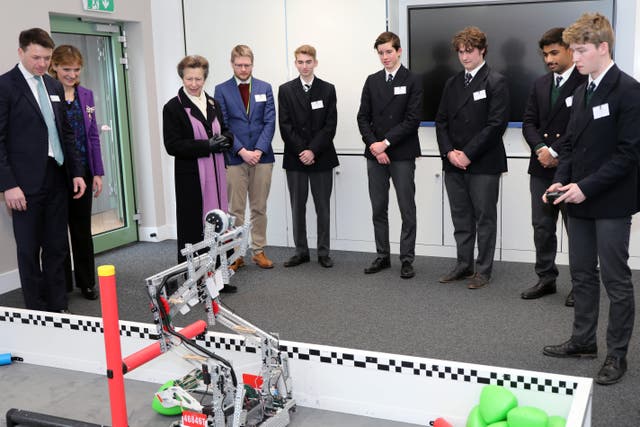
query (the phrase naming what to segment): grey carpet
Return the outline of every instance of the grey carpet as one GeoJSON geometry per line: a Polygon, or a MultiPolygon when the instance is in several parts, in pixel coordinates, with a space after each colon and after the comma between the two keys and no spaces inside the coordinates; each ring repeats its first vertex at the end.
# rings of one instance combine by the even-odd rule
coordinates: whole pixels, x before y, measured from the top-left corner
{"type": "MultiPolygon", "coordinates": [[[[594,376],[606,356],[605,331],[608,302],[603,292],[600,317],[599,339],[600,357],[595,360],[567,360],[544,357],[541,352],[543,345],[562,343],[571,333],[572,310],[563,305],[569,286],[568,267],[560,267],[558,293],[538,300],[526,301],[519,298],[520,292],[536,280],[532,264],[496,262],[491,283],[487,288],[471,291],[462,283],[442,285],[436,279],[453,266],[454,259],[431,257],[416,257],[416,277],[408,280],[399,279],[399,260],[393,256],[392,268],[374,275],[364,275],[363,270],[374,258],[373,254],[334,251],[335,268],[325,270],[316,261],[293,268],[286,269],[281,265],[294,251],[289,248],[269,247],[266,253],[277,263],[273,270],[262,270],[250,262],[231,281],[240,288],[238,294],[224,295],[223,303],[243,317],[265,330],[279,332],[282,339],[361,349],[588,377],[594,376]]],[[[122,319],[151,323],[143,279],[175,264],[175,240],[158,243],[139,243],[97,255],[97,265],[112,264],[116,266],[120,315],[122,319]]],[[[607,387],[594,385],[593,426],[636,427],[640,425],[640,405],[636,397],[640,394],[640,357],[638,353],[638,340],[633,338],[628,356],[629,371],[621,383],[607,387]]],[[[73,313],[99,316],[100,302],[83,300],[77,291],[71,294],[70,308],[73,313]]],[[[20,290],[0,295],[0,305],[23,307],[20,290]]],[[[175,320],[181,326],[204,316],[193,309],[188,315],[175,320]]],[[[634,271],[634,283],[638,283],[638,274],[634,271]]]]}

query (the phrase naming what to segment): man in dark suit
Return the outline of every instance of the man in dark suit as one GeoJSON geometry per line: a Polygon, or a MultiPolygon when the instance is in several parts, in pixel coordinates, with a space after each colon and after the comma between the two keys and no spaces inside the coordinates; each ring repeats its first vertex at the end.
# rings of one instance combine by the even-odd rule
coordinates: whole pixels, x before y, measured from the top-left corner
{"type": "Polygon", "coordinates": [[[544,347],[543,354],[554,357],[597,357],[597,339],[596,335],[599,309],[601,279],[610,301],[607,334],[607,358],[595,378],[596,383],[607,385],[620,381],[627,369],[626,355],[634,323],[635,307],[631,271],[628,264],[631,216],[639,210],[639,197],[640,127],[640,84],[617,67],[611,57],[614,41],[613,30],[608,20],[599,13],[586,13],[564,31],[563,38],[573,51],[573,59],[579,72],[588,76],[588,80],[574,91],[572,112],[557,171],[548,192],[559,191],[564,192],[554,203],[567,202],[569,230],[569,259],[575,302],[573,329],[571,338],[563,344],[544,347]]]}
{"type": "MultiPolygon", "coordinates": [[[[252,76],[254,54],[247,45],[236,45],[231,52],[231,63],[234,74],[232,78],[216,86],[214,97],[220,104],[225,122],[234,136],[233,148],[227,154],[227,177],[230,213],[236,217],[238,225],[244,223],[247,198],[249,199],[251,215],[251,246],[253,254],[252,261],[261,268],[268,269],[273,268],[273,262],[265,255],[267,220],[267,200],[270,189],[273,166],[275,159],[271,143],[275,132],[275,106],[272,89],[270,84],[252,76]]],[[[234,271],[244,265],[244,260],[241,256],[231,267],[234,271]]]]}
{"type": "Polygon", "coordinates": [[[68,251],[67,226],[69,182],[73,183],[74,198],[80,198],[85,190],[84,171],[75,150],[73,130],[68,123],[63,109],[64,89],[60,83],[46,74],[51,58],[54,43],[48,33],[38,28],[22,31],[19,37],[19,64],[10,71],[0,77],[0,189],[4,194],[5,202],[13,218],[13,226],[17,249],[18,264],[25,305],[27,309],[68,312],[64,264],[68,251]]]}
{"type": "Polygon", "coordinates": [[[502,139],[509,117],[509,96],[505,77],[491,69],[485,62],[487,47],[486,35],[476,27],[468,27],[456,34],[452,40],[452,45],[464,70],[450,78],[445,86],[436,118],[436,132],[445,174],[445,184],[449,199],[457,249],[457,263],[451,271],[439,279],[442,284],[469,278],[468,289],[480,289],[488,284],[491,276],[496,242],[497,224],[497,205],[500,177],[507,169],[506,155],[502,139]],[[474,267],[474,248],[477,236],[478,257],[474,267]]]}
{"type": "Polygon", "coordinates": [[[286,172],[292,211],[293,235],[296,248],[296,253],[284,263],[284,267],[293,267],[310,261],[306,230],[306,205],[310,186],[317,217],[317,252],[320,265],[327,268],[333,267],[333,262],[330,256],[330,199],[333,181],[333,168],[339,164],[333,141],[337,124],[336,92],[333,85],[320,79],[313,73],[318,64],[315,47],[308,45],[302,45],[294,52],[296,69],[300,72],[300,76],[280,86],[278,95],[279,105],[279,124],[281,136],[284,142],[284,151],[283,166],[286,172]]]}
{"type": "Polygon", "coordinates": [[[400,243],[401,278],[407,279],[415,276],[413,265],[415,254],[416,226],[415,187],[415,159],[420,156],[418,130],[422,108],[422,84],[420,78],[403,66],[400,61],[402,53],[399,36],[390,32],[383,32],[375,41],[374,46],[384,69],[368,76],[363,87],[357,119],[358,125],[363,141],[366,146],[364,154],[367,159],[368,184],[371,203],[377,258],[364,270],[365,274],[373,274],[390,267],[390,249],[388,215],[389,187],[391,178],[395,189],[402,220],[400,243]]]}
{"type": "MultiPolygon", "coordinates": [[[[559,273],[555,261],[557,249],[556,224],[560,210],[564,211],[564,204],[558,205],[547,204],[542,201],[542,195],[551,184],[558,162],[558,155],[569,119],[573,99],[572,95],[575,88],[584,82],[586,76],[580,74],[573,64],[571,48],[562,41],[563,28],[552,28],[543,34],[539,43],[543,58],[550,72],[539,78],[534,82],[523,117],[523,135],[532,151],[529,165],[532,221],[536,251],[535,271],[538,277],[538,282],[521,293],[522,299],[535,299],[556,292],[556,279],[559,273]]],[[[571,291],[564,303],[568,306],[573,306],[573,297],[571,291]]],[[[566,227],[566,215],[563,211],[563,217],[566,227]]]]}

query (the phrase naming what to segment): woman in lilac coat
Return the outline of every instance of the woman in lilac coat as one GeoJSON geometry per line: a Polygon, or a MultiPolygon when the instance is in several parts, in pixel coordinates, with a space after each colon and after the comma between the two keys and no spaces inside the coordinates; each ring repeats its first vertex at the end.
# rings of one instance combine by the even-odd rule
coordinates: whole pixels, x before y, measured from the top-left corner
{"type": "MultiPolygon", "coordinates": [[[[84,166],[85,172],[84,178],[88,189],[80,199],[69,198],[69,229],[71,240],[71,249],[73,253],[75,283],[86,299],[93,300],[99,298],[95,286],[95,265],[91,226],[92,195],[97,198],[102,190],[102,178],[104,172],[100,148],[100,143],[95,112],[95,104],[92,91],[79,85],[79,79],[83,61],[82,55],[76,47],[69,45],[60,45],[53,51],[49,73],[61,82],[65,91],[65,102],[68,120],[75,132],[76,148],[84,166]]],[[[71,257],[67,261],[67,290],[71,291],[73,287],[71,268],[71,257]]]]}

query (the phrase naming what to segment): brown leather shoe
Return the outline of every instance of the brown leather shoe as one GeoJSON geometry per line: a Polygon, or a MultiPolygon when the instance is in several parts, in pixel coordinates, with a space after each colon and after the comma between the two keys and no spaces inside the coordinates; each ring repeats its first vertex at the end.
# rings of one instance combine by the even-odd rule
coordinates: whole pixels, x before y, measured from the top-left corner
{"type": "Polygon", "coordinates": [[[235,272],[237,270],[245,265],[244,259],[243,257],[239,257],[234,263],[229,266],[229,268],[235,272]]]}
{"type": "Polygon", "coordinates": [[[261,268],[266,269],[270,269],[274,266],[272,261],[268,258],[267,257],[264,252],[260,252],[252,257],[252,260],[261,268]]]}
{"type": "Polygon", "coordinates": [[[482,288],[488,284],[490,280],[490,278],[484,275],[479,273],[475,273],[468,283],[468,289],[478,289],[482,288]]]}

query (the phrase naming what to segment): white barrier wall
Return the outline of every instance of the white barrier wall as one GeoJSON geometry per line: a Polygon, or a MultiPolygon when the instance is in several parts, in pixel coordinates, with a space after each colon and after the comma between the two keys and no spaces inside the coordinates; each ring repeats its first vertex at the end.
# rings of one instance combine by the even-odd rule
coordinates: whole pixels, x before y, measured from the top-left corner
{"type": "MultiPolygon", "coordinates": [[[[287,341],[281,341],[281,349],[288,354],[293,384],[293,395],[297,405],[397,421],[426,425],[439,417],[444,417],[456,427],[462,427],[470,410],[478,403],[481,389],[488,384],[503,386],[515,393],[519,404],[541,408],[549,414],[567,417],[566,427],[591,427],[592,379],[447,361],[287,341]]],[[[28,363],[101,374],[106,373],[106,367],[101,319],[83,316],[55,314],[0,306],[0,334],[3,338],[3,350],[23,359],[28,363]]],[[[260,362],[256,348],[246,343],[241,336],[218,333],[208,333],[197,342],[232,362],[237,373],[258,373],[260,362]]],[[[180,378],[193,367],[183,360],[177,352],[170,352],[129,373],[126,377],[161,384],[170,379],[180,378]]],[[[120,326],[123,356],[128,355],[154,342],[156,330],[153,324],[121,321],[120,326]]]]}

